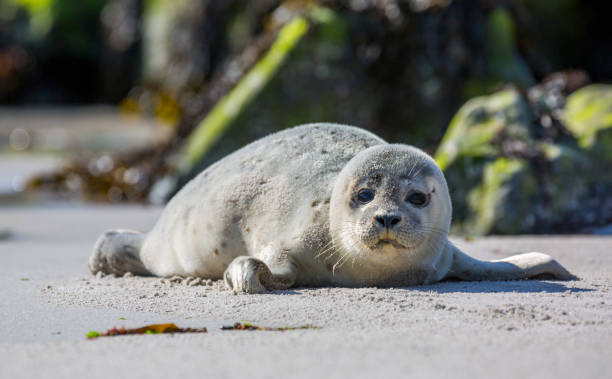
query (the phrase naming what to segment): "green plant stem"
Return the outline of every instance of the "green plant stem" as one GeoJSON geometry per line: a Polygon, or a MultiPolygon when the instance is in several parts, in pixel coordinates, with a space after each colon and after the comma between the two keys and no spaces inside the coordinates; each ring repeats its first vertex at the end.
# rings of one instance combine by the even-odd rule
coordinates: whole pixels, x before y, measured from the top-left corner
{"type": "Polygon", "coordinates": [[[272,78],[288,55],[297,45],[308,29],[308,23],[304,17],[297,17],[282,27],[277,38],[268,51],[226,96],[221,99],[198,125],[186,141],[178,168],[181,174],[186,174],[197,164],[210,148],[223,134],[242,111],[272,78]]]}

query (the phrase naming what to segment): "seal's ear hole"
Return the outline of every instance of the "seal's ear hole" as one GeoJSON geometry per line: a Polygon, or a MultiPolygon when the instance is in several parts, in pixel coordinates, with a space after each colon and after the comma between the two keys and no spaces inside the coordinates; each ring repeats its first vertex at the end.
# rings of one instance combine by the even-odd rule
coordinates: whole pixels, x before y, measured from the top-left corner
{"type": "Polygon", "coordinates": [[[422,207],[426,206],[429,202],[430,198],[430,195],[422,192],[413,192],[409,194],[408,194],[406,198],[406,201],[413,205],[417,207],[422,207]]]}

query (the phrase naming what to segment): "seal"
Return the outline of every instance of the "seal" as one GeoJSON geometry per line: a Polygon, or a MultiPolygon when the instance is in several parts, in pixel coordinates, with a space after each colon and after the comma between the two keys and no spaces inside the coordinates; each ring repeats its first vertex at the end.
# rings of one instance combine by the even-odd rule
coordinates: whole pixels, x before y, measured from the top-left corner
{"type": "Polygon", "coordinates": [[[549,256],[539,253],[521,254],[497,261],[481,261],[468,256],[448,241],[452,210],[448,189],[443,174],[432,158],[417,148],[401,144],[389,144],[370,132],[354,127],[335,124],[307,124],[276,133],[254,142],[220,160],[203,171],[186,185],[170,200],[153,229],[147,234],[125,230],[113,230],[102,235],[96,243],[88,265],[92,273],[153,275],[164,277],[178,275],[224,280],[229,289],[240,292],[255,293],[298,286],[405,286],[427,284],[451,278],[462,280],[518,280],[544,276],[564,280],[576,278],[549,256]]]}

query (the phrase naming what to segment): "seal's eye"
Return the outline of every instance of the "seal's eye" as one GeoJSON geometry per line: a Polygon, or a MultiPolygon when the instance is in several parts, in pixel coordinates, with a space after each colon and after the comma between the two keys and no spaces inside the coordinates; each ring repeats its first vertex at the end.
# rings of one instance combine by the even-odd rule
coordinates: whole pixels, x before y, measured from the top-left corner
{"type": "Polygon", "coordinates": [[[357,197],[358,201],[363,204],[368,203],[373,200],[374,196],[375,196],[374,191],[373,191],[369,189],[363,189],[358,192],[357,197]]]}
{"type": "Polygon", "coordinates": [[[415,192],[407,196],[406,201],[418,207],[421,207],[426,206],[429,200],[428,196],[421,192],[415,192]]]}

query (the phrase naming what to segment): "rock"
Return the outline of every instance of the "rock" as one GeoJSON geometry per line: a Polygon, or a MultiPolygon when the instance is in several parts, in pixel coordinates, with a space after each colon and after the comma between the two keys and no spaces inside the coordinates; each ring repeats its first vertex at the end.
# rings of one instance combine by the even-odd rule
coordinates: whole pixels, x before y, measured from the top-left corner
{"type": "Polygon", "coordinates": [[[495,142],[501,137],[517,142],[531,142],[530,126],[533,121],[527,104],[516,89],[508,89],[489,96],[482,96],[469,100],[458,112],[453,118],[435,154],[435,159],[443,170],[449,167],[458,157],[494,157],[500,153],[500,146],[495,142]]]}
{"type": "Polygon", "coordinates": [[[510,89],[470,100],[458,112],[452,121],[434,158],[445,172],[454,206],[453,227],[455,232],[480,235],[493,233],[500,234],[577,231],[612,221],[612,156],[612,85],[591,85],[576,91],[566,98],[559,99],[565,123],[562,127],[570,131],[571,135],[551,139],[550,135],[535,133],[543,127],[533,116],[531,105],[517,91],[510,89]]]}
{"type": "Polygon", "coordinates": [[[502,233],[508,233],[531,227],[534,221],[533,217],[524,218],[530,209],[530,198],[534,195],[537,185],[535,179],[529,169],[528,164],[524,159],[510,159],[502,157],[484,165],[481,183],[472,189],[468,194],[467,201],[470,214],[464,225],[473,234],[482,235],[494,231],[502,233]]]}
{"type": "Polygon", "coordinates": [[[461,108],[453,119],[435,155],[436,160],[447,176],[454,208],[454,230],[463,233],[482,235],[495,231],[499,233],[511,233],[520,229],[525,219],[523,214],[530,208],[524,192],[533,193],[536,183],[527,160],[519,157],[509,159],[504,156],[506,152],[531,152],[535,150],[532,135],[533,120],[527,103],[516,89],[507,89],[491,95],[479,97],[470,100],[461,108]],[[507,207],[510,198],[515,199],[511,207],[507,207]]]}
{"type": "Polygon", "coordinates": [[[612,146],[612,85],[596,84],[592,84],[581,89],[573,93],[567,98],[567,102],[564,113],[566,126],[577,139],[581,147],[591,150],[599,148],[607,150],[609,156],[612,146]]]}

